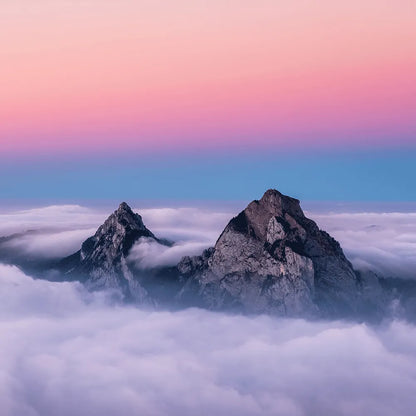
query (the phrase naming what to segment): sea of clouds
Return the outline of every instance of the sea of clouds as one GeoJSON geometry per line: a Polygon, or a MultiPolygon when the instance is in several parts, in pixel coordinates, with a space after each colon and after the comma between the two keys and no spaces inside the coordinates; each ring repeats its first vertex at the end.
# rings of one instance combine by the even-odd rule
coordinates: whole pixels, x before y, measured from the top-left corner
{"type": "Polygon", "coordinates": [[[339,241],[345,253],[356,269],[370,269],[385,277],[395,277],[416,278],[416,212],[357,212],[355,213],[311,213],[311,217],[317,222],[321,229],[328,231],[335,239],[339,241]]]}
{"type": "MultiPolygon", "coordinates": [[[[176,311],[153,310],[120,305],[114,292],[89,293],[78,283],[56,283],[33,279],[14,266],[0,264],[0,414],[6,416],[175,415],[282,415],[286,416],[327,415],[413,415],[416,386],[416,328],[413,324],[394,320],[376,326],[342,321],[318,322],[261,316],[240,316],[195,309],[176,311]]],[[[310,216],[339,241],[356,267],[374,268],[381,273],[415,278],[416,213],[328,213],[310,212],[310,216]]],[[[72,254],[109,214],[102,209],[73,206],[56,206],[41,209],[0,212],[0,236],[23,232],[6,243],[33,255],[51,257],[72,254]]],[[[198,254],[204,248],[212,245],[231,216],[237,212],[196,208],[139,209],[145,223],[157,236],[175,241],[171,247],[161,246],[144,239],[133,248],[130,260],[145,268],[160,264],[175,264],[183,254],[198,254]]]]}
{"type": "Polygon", "coordinates": [[[1,265],[0,270],[0,409],[3,416],[178,415],[282,415],[287,416],[314,415],[413,415],[416,386],[416,326],[396,320],[377,327],[338,321],[327,322],[281,319],[265,316],[248,317],[191,309],[176,312],[148,310],[114,304],[111,294],[101,293],[89,294],[77,283],[56,283],[31,279],[13,266],[1,265]]]}

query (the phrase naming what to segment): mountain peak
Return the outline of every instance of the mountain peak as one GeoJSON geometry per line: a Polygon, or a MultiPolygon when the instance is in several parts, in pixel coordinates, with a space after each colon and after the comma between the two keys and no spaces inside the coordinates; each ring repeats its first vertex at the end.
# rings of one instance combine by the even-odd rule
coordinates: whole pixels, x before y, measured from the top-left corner
{"type": "Polygon", "coordinates": [[[120,229],[131,230],[144,231],[148,231],[146,228],[140,215],[134,212],[126,202],[122,202],[116,210],[109,216],[105,222],[97,231],[96,235],[100,235],[105,234],[117,228],[120,229]]]}
{"type": "Polygon", "coordinates": [[[275,215],[283,215],[287,212],[291,215],[304,217],[304,215],[302,210],[300,206],[300,201],[297,199],[288,196],[281,193],[275,189],[268,189],[264,194],[258,203],[260,205],[272,214],[275,215]]]}
{"type": "Polygon", "coordinates": [[[178,266],[179,272],[188,277],[195,283],[197,293],[201,295],[205,304],[212,308],[240,305],[244,310],[259,312],[275,312],[285,315],[323,314],[332,312],[341,314],[345,311],[353,311],[357,306],[356,296],[357,290],[356,276],[351,265],[345,257],[338,243],[326,233],[320,230],[314,221],[305,217],[298,200],[285,195],[274,189],[268,189],[260,200],[253,200],[248,206],[229,222],[217,241],[213,249],[202,256],[194,258],[184,258],[178,266]]]}
{"type": "Polygon", "coordinates": [[[130,206],[125,202],[123,202],[125,201],[121,202],[117,211],[120,212],[124,211],[131,212],[132,212],[132,210],[130,206]]]}
{"type": "Polygon", "coordinates": [[[117,210],[112,213],[103,224],[98,229],[94,236],[95,242],[101,245],[105,242],[111,242],[111,247],[126,254],[136,240],[141,237],[150,237],[155,238],[153,234],[146,228],[140,215],[134,212],[126,202],[122,202],[119,206],[117,210]]]}
{"type": "Polygon", "coordinates": [[[275,189],[268,189],[263,195],[259,202],[265,203],[276,202],[280,203],[280,204],[284,203],[288,204],[289,203],[296,204],[296,205],[301,203],[298,199],[282,194],[282,193],[275,189]]]}
{"type": "Polygon", "coordinates": [[[274,189],[269,189],[264,194],[260,200],[254,200],[236,217],[231,220],[227,228],[231,228],[244,234],[250,235],[264,241],[266,241],[271,219],[279,217],[280,221],[291,222],[295,220],[301,220],[305,218],[304,214],[300,206],[300,200],[285,195],[274,189]]]}
{"type": "Polygon", "coordinates": [[[285,196],[282,193],[277,190],[273,188],[270,188],[264,192],[263,197],[261,199],[273,197],[280,197],[285,196]]]}
{"type": "Polygon", "coordinates": [[[127,203],[122,202],[119,206],[106,220],[97,230],[93,236],[84,241],[79,251],[66,258],[61,262],[64,268],[69,269],[64,273],[69,273],[78,278],[89,281],[91,287],[105,287],[109,286],[116,287],[129,285],[130,273],[126,263],[126,259],[132,246],[141,238],[150,238],[158,242],[159,241],[150,230],[146,228],[140,215],[134,212],[127,203]]]}

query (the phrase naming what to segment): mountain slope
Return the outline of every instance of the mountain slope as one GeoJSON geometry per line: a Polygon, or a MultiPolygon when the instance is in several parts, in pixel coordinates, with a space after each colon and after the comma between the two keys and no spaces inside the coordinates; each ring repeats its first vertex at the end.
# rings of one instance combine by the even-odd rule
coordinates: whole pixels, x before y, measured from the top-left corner
{"type": "Polygon", "coordinates": [[[327,233],[319,229],[315,222],[307,218],[300,207],[299,201],[284,195],[275,190],[268,190],[259,201],[253,201],[237,216],[230,221],[217,241],[215,247],[204,252],[201,256],[184,258],[177,267],[186,284],[180,296],[190,302],[195,297],[200,298],[203,305],[212,309],[233,308],[255,313],[262,312],[293,316],[347,316],[359,314],[366,308],[362,293],[365,282],[357,276],[338,243],[327,233]]]}
{"type": "Polygon", "coordinates": [[[155,237],[151,231],[147,229],[142,220],[141,216],[133,212],[124,201],[119,207],[98,229],[95,235],[84,241],[79,251],[61,260],[58,266],[59,271],[66,279],[82,281],[88,287],[92,289],[113,288],[121,289],[126,297],[139,301],[144,301],[147,297],[147,293],[133,273],[126,261],[128,254],[133,245],[142,237],[150,238],[161,244],[166,244],[155,237]]]}

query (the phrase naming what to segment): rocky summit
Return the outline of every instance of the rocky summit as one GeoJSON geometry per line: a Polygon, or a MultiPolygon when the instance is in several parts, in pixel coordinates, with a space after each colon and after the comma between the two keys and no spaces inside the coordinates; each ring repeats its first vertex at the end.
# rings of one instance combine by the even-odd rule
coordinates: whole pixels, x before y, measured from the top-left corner
{"type": "MultiPolygon", "coordinates": [[[[214,247],[205,251],[201,256],[184,258],[178,265],[178,270],[185,283],[180,295],[184,299],[199,299],[205,307],[213,309],[234,309],[257,313],[272,313],[288,316],[326,316],[337,317],[357,315],[374,309],[374,305],[370,306],[367,296],[369,283],[355,273],[350,263],[346,258],[339,244],[327,233],[319,229],[315,222],[305,217],[298,200],[284,195],[273,189],[267,191],[260,200],[253,201],[239,214],[230,221],[220,236],[214,247]]],[[[375,286],[378,291],[378,282],[371,282],[375,286]]]]}
{"type": "Polygon", "coordinates": [[[82,244],[81,249],[72,255],[60,261],[58,268],[66,279],[81,280],[91,289],[115,288],[121,289],[125,296],[141,302],[147,298],[147,294],[133,274],[126,261],[127,256],[134,243],[142,237],[150,238],[162,244],[144,224],[140,215],[134,213],[124,201],[115,212],[99,227],[94,236],[90,237],[82,244]]]}

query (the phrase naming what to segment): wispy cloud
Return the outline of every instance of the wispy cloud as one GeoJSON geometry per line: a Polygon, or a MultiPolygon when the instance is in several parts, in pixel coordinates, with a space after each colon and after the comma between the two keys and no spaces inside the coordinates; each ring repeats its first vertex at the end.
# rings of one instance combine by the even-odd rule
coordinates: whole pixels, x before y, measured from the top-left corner
{"type": "Polygon", "coordinates": [[[207,242],[190,241],[177,243],[171,246],[167,246],[160,244],[154,240],[149,238],[141,238],[132,248],[128,257],[128,261],[133,263],[137,269],[146,269],[161,266],[174,266],[180,261],[182,257],[190,255],[198,255],[208,246],[207,242]]]}
{"type": "Polygon", "coordinates": [[[316,220],[322,229],[326,230],[340,242],[347,256],[352,262],[356,268],[373,270],[385,276],[416,278],[416,213],[393,212],[389,213],[353,213],[311,214],[312,218],[316,220]]]}
{"type": "Polygon", "coordinates": [[[84,228],[88,228],[92,226],[98,226],[109,215],[104,212],[77,205],[53,205],[44,207],[22,210],[4,211],[0,212],[0,236],[3,236],[26,231],[44,229],[67,230],[84,228]]]}

